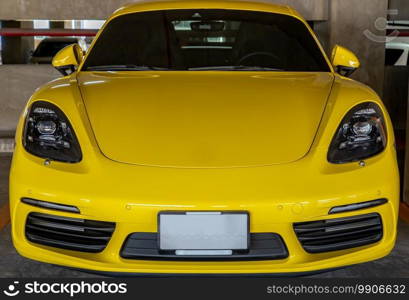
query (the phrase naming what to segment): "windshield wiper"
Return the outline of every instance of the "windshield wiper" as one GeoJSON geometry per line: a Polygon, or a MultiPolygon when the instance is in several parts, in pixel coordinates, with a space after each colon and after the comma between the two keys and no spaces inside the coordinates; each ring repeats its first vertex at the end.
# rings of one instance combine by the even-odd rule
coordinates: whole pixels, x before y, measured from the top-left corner
{"type": "Polygon", "coordinates": [[[210,70],[221,71],[232,71],[236,70],[243,71],[284,71],[283,69],[267,67],[253,66],[233,65],[235,66],[214,66],[198,67],[190,68],[187,70],[194,71],[203,71],[207,70],[212,71],[210,70]]]}
{"type": "Polygon", "coordinates": [[[169,70],[169,68],[158,67],[150,66],[127,65],[126,65],[102,65],[98,66],[91,66],[86,68],[86,70],[91,71],[144,71],[155,70],[159,71],[164,70],[169,70]]]}
{"type": "MultiPolygon", "coordinates": [[[[152,70],[157,71],[162,71],[171,70],[173,69],[162,67],[149,66],[127,65],[101,65],[97,66],[91,66],[86,68],[85,70],[90,71],[148,71],[152,70]]],[[[285,71],[277,68],[254,66],[249,66],[235,65],[233,66],[213,66],[199,67],[189,68],[186,70],[193,71],[207,71],[205,70],[213,71],[211,70],[220,71],[236,71],[234,70],[241,71],[285,71]]]]}

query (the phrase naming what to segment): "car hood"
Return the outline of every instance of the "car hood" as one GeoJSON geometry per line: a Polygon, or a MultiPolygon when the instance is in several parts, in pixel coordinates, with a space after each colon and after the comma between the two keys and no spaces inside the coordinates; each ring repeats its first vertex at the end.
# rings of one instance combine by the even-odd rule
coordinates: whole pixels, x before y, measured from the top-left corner
{"type": "Polygon", "coordinates": [[[334,77],[331,73],[211,72],[82,72],[78,74],[78,82],[91,124],[99,146],[105,156],[115,161],[132,164],[171,167],[210,168],[243,167],[289,163],[297,160],[306,155],[311,146],[320,123],[331,89],[334,77]]]}

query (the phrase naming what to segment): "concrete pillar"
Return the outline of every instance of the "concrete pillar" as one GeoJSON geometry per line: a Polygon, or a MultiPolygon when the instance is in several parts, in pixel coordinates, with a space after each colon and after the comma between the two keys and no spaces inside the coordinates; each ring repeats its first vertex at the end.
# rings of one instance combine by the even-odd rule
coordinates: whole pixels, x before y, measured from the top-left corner
{"type": "Polygon", "coordinates": [[[324,37],[326,47],[329,54],[335,44],[339,44],[348,48],[356,53],[362,64],[361,68],[351,77],[357,80],[369,85],[382,96],[384,76],[385,48],[385,43],[386,27],[385,23],[387,16],[388,0],[330,0],[329,7],[328,22],[323,22],[318,25],[316,29],[321,37],[324,37]]]}
{"type": "Polygon", "coordinates": [[[388,19],[393,20],[408,20],[409,18],[409,1],[407,0],[389,0],[389,9],[391,10],[391,14],[390,14],[388,19]]]}
{"type": "MultiPolygon", "coordinates": [[[[403,185],[403,200],[408,206],[401,206],[401,215],[407,215],[409,212],[409,154],[409,99],[407,99],[408,103],[408,109],[406,113],[406,143],[403,172],[404,174],[403,178],[401,178],[403,185]]],[[[409,20],[409,1],[405,0],[389,0],[389,7],[390,13],[387,19],[394,20],[409,20]]],[[[391,86],[394,84],[400,88],[393,93],[402,93],[402,85],[395,82],[388,85],[391,86]]],[[[403,71],[399,68],[392,67],[390,71],[399,72],[404,72],[407,70],[403,70],[403,71]]],[[[398,78],[401,80],[408,79],[407,72],[398,78]]],[[[402,103],[394,105],[399,109],[403,107],[402,103]]],[[[408,96],[409,92],[404,91],[408,96]]],[[[392,101],[397,99],[391,99],[392,101]]],[[[401,99],[397,98],[399,100],[401,99]]]]}
{"type": "MultiPolygon", "coordinates": [[[[2,59],[2,63],[5,64],[12,64],[21,63],[21,55],[19,51],[21,42],[21,39],[18,37],[3,37],[2,35],[1,39],[1,43],[2,49],[1,48],[2,59]]],[[[14,21],[1,21],[1,27],[4,28],[19,28],[20,26],[20,22],[14,21]]]]}
{"type": "MultiPolygon", "coordinates": [[[[2,55],[2,64],[22,64],[27,63],[29,59],[30,53],[34,48],[34,37],[1,37],[2,41],[1,45],[2,45],[1,53],[2,55]]],[[[6,28],[33,28],[33,21],[1,21],[1,27],[6,28]]]]}

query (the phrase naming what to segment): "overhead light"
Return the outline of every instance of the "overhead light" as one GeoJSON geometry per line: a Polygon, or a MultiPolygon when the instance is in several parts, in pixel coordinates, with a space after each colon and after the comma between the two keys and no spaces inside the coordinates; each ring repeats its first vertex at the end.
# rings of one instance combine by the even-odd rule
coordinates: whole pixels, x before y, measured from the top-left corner
{"type": "Polygon", "coordinates": [[[22,198],[21,201],[26,204],[47,209],[54,210],[69,212],[74,213],[80,213],[80,211],[77,207],[73,206],[60,204],[38,200],[27,198],[22,198]]]}
{"type": "Polygon", "coordinates": [[[334,207],[330,209],[329,214],[333,214],[340,213],[365,209],[381,205],[387,203],[388,199],[379,199],[375,200],[364,202],[334,207]]]}

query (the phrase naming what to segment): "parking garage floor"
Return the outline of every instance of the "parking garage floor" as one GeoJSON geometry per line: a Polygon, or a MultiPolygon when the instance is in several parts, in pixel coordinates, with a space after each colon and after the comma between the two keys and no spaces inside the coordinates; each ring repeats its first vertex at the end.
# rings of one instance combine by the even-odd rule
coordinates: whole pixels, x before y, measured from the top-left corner
{"type": "MultiPolygon", "coordinates": [[[[95,275],[37,262],[21,257],[15,250],[12,244],[10,234],[10,225],[3,225],[5,219],[4,210],[7,209],[8,189],[8,174],[11,158],[9,155],[0,154],[0,267],[0,277],[25,277],[60,278],[67,277],[74,278],[97,277],[95,275]]],[[[376,261],[353,266],[337,270],[311,276],[317,278],[409,278],[409,224],[400,221],[399,228],[399,233],[396,247],[390,255],[382,259],[376,261]]]]}

